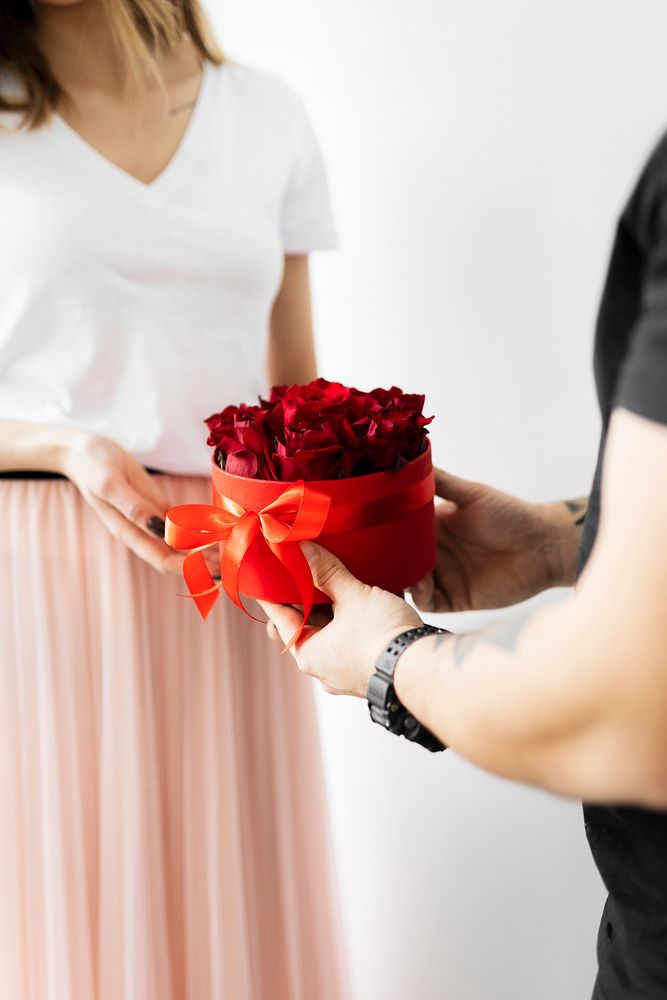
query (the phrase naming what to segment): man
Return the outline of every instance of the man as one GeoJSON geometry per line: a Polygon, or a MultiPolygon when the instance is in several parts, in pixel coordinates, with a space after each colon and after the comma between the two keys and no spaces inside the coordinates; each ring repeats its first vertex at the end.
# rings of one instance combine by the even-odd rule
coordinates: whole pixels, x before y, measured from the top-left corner
{"type": "MultiPolygon", "coordinates": [[[[529,505],[485,486],[438,473],[437,488],[445,502],[437,509],[439,552],[435,573],[413,590],[416,603],[424,611],[457,611],[510,605],[551,586],[572,584],[577,572],[577,551],[582,572],[575,592],[562,602],[470,635],[423,634],[421,617],[401,599],[357,582],[332,555],[311,544],[304,544],[317,586],[333,598],[333,620],[308,635],[294,654],[301,669],[319,678],[329,691],[370,697],[374,718],[435,750],[439,741],[493,773],[583,800],[588,839],[609,894],[600,926],[594,1000],[657,1000],[667,998],[667,136],[653,153],[620,220],[597,327],[594,366],[603,423],[600,456],[579,546],[585,503],[529,505]]],[[[289,638],[301,618],[296,608],[265,605],[280,636],[289,638]]]]}

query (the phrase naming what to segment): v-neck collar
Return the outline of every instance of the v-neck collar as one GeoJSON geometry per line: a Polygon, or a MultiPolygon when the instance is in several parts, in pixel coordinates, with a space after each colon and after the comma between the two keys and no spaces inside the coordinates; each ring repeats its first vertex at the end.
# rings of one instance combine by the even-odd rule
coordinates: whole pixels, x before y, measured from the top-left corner
{"type": "Polygon", "coordinates": [[[162,187],[169,178],[178,171],[181,162],[186,160],[189,149],[195,141],[205,115],[211,86],[212,67],[205,61],[203,68],[198,94],[187,125],[178,145],[169,161],[157,176],[151,182],[145,182],[111,160],[98,150],[58,114],[54,115],[52,120],[53,132],[67,146],[83,160],[87,160],[90,168],[94,168],[106,174],[109,179],[128,188],[148,194],[162,187]]]}

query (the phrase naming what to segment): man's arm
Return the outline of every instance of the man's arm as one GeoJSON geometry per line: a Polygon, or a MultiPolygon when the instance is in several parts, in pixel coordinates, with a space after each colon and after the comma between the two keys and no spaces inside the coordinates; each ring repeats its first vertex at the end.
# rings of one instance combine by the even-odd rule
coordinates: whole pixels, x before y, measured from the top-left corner
{"type": "MultiPolygon", "coordinates": [[[[400,700],[424,724],[461,755],[496,774],[588,801],[634,803],[667,809],[667,427],[620,410],[612,419],[608,441],[601,526],[594,553],[574,595],[521,621],[467,636],[423,639],[411,646],[398,662],[394,683],[400,700]]],[[[310,544],[304,546],[317,586],[333,598],[333,621],[311,632],[294,653],[301,670],[318,678],[329,691],[363,696],[379,654],[394,637],[422,622],[416,612],[400,598],[358,582],[329,552],[310,544]]],[[[292,607],[264,605],[285,641],[302,619],[292,607]]]]}
{"type": "Polygon", "coordinates": [[[463,756],[492,772],[589,801],[622,801],[667,808],[667,427],[619,410],[612,419],[605,468],[602,517],[596,548],[574,596],[522,620],[515,620],[468,636],[422,639],[400,659],[395,680],[398,697],[415,716],[463,756]]]}

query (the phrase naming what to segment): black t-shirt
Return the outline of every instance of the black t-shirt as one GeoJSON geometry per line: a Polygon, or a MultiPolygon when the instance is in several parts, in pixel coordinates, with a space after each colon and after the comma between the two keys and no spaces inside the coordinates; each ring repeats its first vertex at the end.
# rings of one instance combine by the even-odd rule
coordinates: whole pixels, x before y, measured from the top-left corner
{"type": "MultiPolygon", "coordinates": [[[[589,557],[598,528],[601,478],[607,428],[612,409],[619,406],[660,423],[667,424],[667,135],[650,158],[620,220],[600,309],[595,342],[595,377],[603,424],[599,456],[582,543],[580,569],[589,557]]],[[[667,1000],[667,813],[639,809],[584,806],[586,830],[592,852],[609,894],[598,933],[598,971],[593,1000],[667,1000]]]]}

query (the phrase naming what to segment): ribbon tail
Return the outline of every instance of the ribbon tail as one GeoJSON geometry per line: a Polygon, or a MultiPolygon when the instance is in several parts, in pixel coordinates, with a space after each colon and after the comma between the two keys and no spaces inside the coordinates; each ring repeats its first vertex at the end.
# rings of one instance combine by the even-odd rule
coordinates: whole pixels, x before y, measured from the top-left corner
{"type": "Polygon", "coordinates": [[[202,618],[205,620],[218,598],[218,588],[212,576],[200,551],[195,551],[186,557],[183,567],[183,574],[186,584],[202,618]]]}
{"type": "Polygon", "coordinates": [[[303,608],[303,621],[291,637],[281,652],[281,655],[291,650],[304,636],[304,631],[307,627],[307,622],[313,607],[315,591],[312,575],[309,565],[298,543],[288,543],[276,544],[268,542],[269,546],[273,552],[291,575],[298,588],[301,597],[303,608]]]}
{"type": "Polygon", "coordinates": [[[240,519],[232,531],[222,553],[221,564],[221,580],[223,588],[230,599],[236,606],[249,617],[256,621],[261,621],[249,612],[242,602],[239,591],[239,579],[241,566],[250,547],[259,534],[261,529],[260,520],[255,512],[247,512],[240,519]]]}

